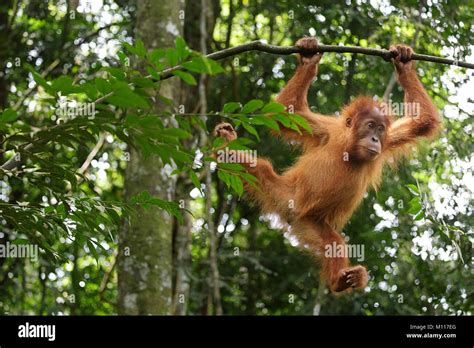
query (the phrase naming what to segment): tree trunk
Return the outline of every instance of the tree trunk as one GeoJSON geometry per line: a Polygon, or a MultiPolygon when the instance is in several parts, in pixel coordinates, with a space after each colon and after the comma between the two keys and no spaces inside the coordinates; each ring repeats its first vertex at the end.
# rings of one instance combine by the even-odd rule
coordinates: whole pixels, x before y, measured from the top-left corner
{"type": "MultiPolygon", "coordinates": [[[[172,313],[172,218],[161,209],[153,207],[148,209],[139,208],[136,215],[131,218],[129,224],[124,224],[119,234],[118,277],[119,297],[118,306],[119,313],[127,315],[154,314],[164,315],[172,313]]],[[[143,41],[148,50],[159,47],[173,47],[176,37],[182,35],[182,16],[184,8],[184,1],[164,0],[138,0],[135,32],[135,36],[143,41]]],[[[153,196],[163,199],[170,200],[174,199],[175,179],[169,175],[173,168],[164,168],[160,159],[155,156],[146,157],[130,147],[130,158],[125,175],[125,190],[127,199],[145,190],[153,196]]],[[[162,82],[158,93],[172,100],[178,100],[180,89],[180,83],[176,78],[162,82]]],[[[170,107],[157,101],[154,112],[160,113],[170,107]]]]}
{"type": "MultiPolygon", "coordinates": [[[[173,245],[173,315],[186,315],[189,301],[189,295],[191,284],[190,273],[191,275],[191,245],[192,237],[191,233],[192,223],[192,218],[189,214],[185,214],[182,224],[174,218],[173,245]]],[[[186,1],[185,12],[184,38],[188,46],[194,50],[199,50],[199,29],[200,3],[197,1],[186,1]]],[[[185,112],[189,113],[197,111],[198,99],[198,94],[197,87],[185,84],[183,84],[181,90],[181,103],[185,108],[185,112]]],[[[177,180],[176,191],[176,196],[177,200],[185,209],[189,209],[189,193],[194,187],[187,176],[177,180]]],[[[195,149],[198,144],[196,139],[185,141],[185,146],[189,149],[195,149]]]]}
{"type": "MultiPolygon", "coordinates": [[[[175,218],[174,225],[174,258],[173,267],[174,274],[173,307],[173,315],[186,315],[189,301],[191,265],[191,241],[192,217],[186,213],[181,224],[175,218]]],[[[189,202],[189,193],[193,187],[187,178],[178,181],[176,189],[178,202],[185,209],[190,209],[189,202]]]]}
{"type": "MultiPolygon", "coordinates": [[[[205,175],[205,183],[206,187],[205,200],[205,208],[207,227],[209,233],[210,243],[210,281],[212,292],[214,311],[216,315],[222,315],[223,313],[221,302],[220,287],[220,279],[218,267],[217,252],[217,236],[211,211],[212,207],[212,178],[209,164],[206,164],[205,175]]],[[[200,43],[201,53],[206,56],[207,52],[207,46],[208,38],[207,23],[209,18],[213,18],[212,8],[209,5],[209,0],[201,0],[200,33],[200,43]]],[[[201,113],[204,118],[206,117],[207,109],[207,99],[206,82],[207,76],[201,73],[198,87],[201,113]]],[[[207,134],[202,130],[201,135],[202,146],[207,140],[207,134]]]]}

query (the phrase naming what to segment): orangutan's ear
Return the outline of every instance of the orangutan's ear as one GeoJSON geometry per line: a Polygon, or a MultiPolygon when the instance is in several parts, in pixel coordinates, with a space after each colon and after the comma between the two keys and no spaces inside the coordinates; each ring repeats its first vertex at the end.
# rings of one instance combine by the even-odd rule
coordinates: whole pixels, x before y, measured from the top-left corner
{"type": "Polygon", "coordinates": [[[347,119],[346,117],[346,127],[351,128],[352,126],[352,118],[348,117],[347,119]]]}

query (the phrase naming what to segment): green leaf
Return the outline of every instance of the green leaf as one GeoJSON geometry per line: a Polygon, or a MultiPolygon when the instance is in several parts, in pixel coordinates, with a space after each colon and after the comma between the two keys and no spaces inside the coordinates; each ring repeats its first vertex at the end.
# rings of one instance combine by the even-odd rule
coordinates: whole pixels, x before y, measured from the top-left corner
{"type": "Polygon", "coordinates": [[[231,177],[230,175],[223,171],[219,171],[221,170],[217,171],[218,178],[225,183],[228,188],[230,187],[231,177]]]}
{"type": "Polygon", "coordinates": [[[154,85],[152,80],[148,78],[142,77],[136,77],[131,80],[131,82],[136,86],[146,88],[152,88],[154,85]]]}
{"type": "Polygon", "coordinates": [[[57,206],[56,211],[59,215],[65,215],[66,213],[66,208],[64,204],[65,203],[61,203],[57,206]]]}
{"type": "Polygon", "coordinates": [[[232,113],[241,107],[241,104],[237,102],[229,102],[224,105],[222,113],[232,113]]]}
{"type": "Polygon", "coordinates": [[[251,113],[258,109],[259,109],[264,105],[263,101],[257,99],[253,99],[251,100],[245,104],[242,110],[242,113],[246,114],[251,113]]]}
{"type": "Polygon", "coordinates": [[[292,126],[290,119],[287,115],[281,114],[276,114],[272,116],[284,126],[284,127],[291,128],[291,124],[292,126]]]}
{"type": "Polygon", "coordinates": [[[229,149],[236,150],[248,150],[248,147],[246,146],[254,142],[250,139],[246,138],[237,138],[229,143],[228,145],[229,149]]]}
{"type": "Polygon", "coordinates": [[[312,129],[307,120],[303,117],[299,115],[295,114],[291,114],[290,119],[296,123],[296,124],[304,129],[309,133],[312,134],[312,129]]]}
{"type": "MultiPolygon", "coordinates": [[[[121,218],[119,214],[121,211],[120,207],[111,207],[107,209],[107,213],[112,219],[116,224],[120,223],[121,219],[121,218]]],[[[111,240],[113,241],[114,239],[111,235],[111,240]]]]}
{"type": "Polygon", "coordinates": [[[170,151],[173,159],[177,164],[182,165],[192,163],[193,158],[187,153],[182,151],[176,150],[174,150],[174,149],[170,151]]]}
{"type": "Polygon", "coordinates": [[[124,121],[125,123],[125,125],[129,126],[138,125],[140,120],[140,118],[136,115],[131,114],[126,116],[124,121]]]}
{"type": "Polygon", "coordinates": [[[200,190],[201,190],[201,185],[199,179],[194,171],[190,171],[190,177],[192,182],[194,186],[200,190]]]}
{"type": "Polygon", "coordinates": [[[195,79],[192,75],[188,73],[183,71],[176,70],[171,73],[176,76],[177,76],[183,80],[185,82],[190,85],[196,85],[197,83],[195,79]]]}
{"type": "Polygon", "coordinates": [[[155,48],[148,54],[148,58],[151,63],[156,65],[157,64],[159,63],[162,58],[166,56],[166,50],[162,48],[155,48]]]}
{"type": "Polygon", "coordinates": [[[163,97],[165,96],[158,95],[158,99],[165,104],[171,106],[173,105],[173,100],[169,98],[163,97]]]}
{"type": "Polygon", "coordinates": [[[51,89],[55,92],[61,92],[62,95],[67,95],[72,93],[76,93],[78,92],[78,88],[74,86],[73,85],[73,80],[71,77],[67,76],[60,76],[60,77],[54,80],[51,85],[51,89]]]}
{"type": "Polygon", "coordinates": [[[126,54],[124,52],[120,51],[118,51],[117,54],[121,63],[124,64],[126,63],[128,58],[126,54]]]}
{"type": "Polygon", "coordinates": [[[139,56],[143,58],[146,56],[146,49],[142,40],[140,39],[136,39],[135,43],[136,53],[139,56]]]}
{"type": "Polygon", "coordinates": [[[108,68],[103,69],[110,73],[110,75],[111,75],[121,81],[125,80],[125,73],[122,69],[113,67],[106,67],[108,68]]]}
{"type": "Polygon", "coordinates": [[[184,39],[181,37],[177,37],[177,38],[175,42],[176,50],[178,55],[178,59],[182,61],[186,59],[189,55],[190,53],[189,49],[188,49],[184,39]]]}
{"type": "Polygon", "coordinates": [[[422,206],[419,200],[413,201],[413,199],[410,203],[410,207],[408,211],[408,213],[415,215],[419,213],[422,208],[422,206]]]}
{"type": "Polygon", "coordinates": [[[97,99],[98,91],[97,87],[96,86],[93,81],[89,81],[81,85],[81,87],[86,94],[87,96],[90,100],[94,100],[97,99]]]}
{"type": "Polygon", "coordinates": [[[451,243],[451,239],[449,238],[448,234],[443,231],[440,231],[442,232],[438,234],[438,235],[444,243],[449,244],[451,243]]]}
{"type": "MultiPolygon", "coordinates": [[[[166,53],[166,49],[154,49],[148,56],[148,63],[152,65],[153,69],[154,69],[159,72],[163,71],[167,66],[165,63],[166,53]]],[[[149,68],[148,66],[147,69],[149,68]]]]}
{"type": "Polygon", "coordinates": [[[455,240],[451,240],[451,241],[455,248],[459,256],[461,261],[464,264],[465,263],[464,260],[461,249],[459,245],[455,240]]]}
{"type": "Polygon", "coordinates": [[[181,139],[186,139],[192,136],[191,135],[191,134],[181,129],[177,128],[166,128],[161,131],[161,133],[177,137],[181,139]]]}
{"type": "Polygon", "coordinates": [[[0,124],[5,124],[13,122],[18,118],[18,115],[16,111],[10,108],[6,108],[0,116],[0,124]]]}
{"type": "Polygon", "coordinates": [[[214,148],[218,148],[225,144],[225,139],[220,137],[218,137],[214,139],[212,146],[214,148]]]}
{"type": "Polygon", "coordinates": [[[244,187],[240,177],[236,176],[237,175],[232,175],[231,178],[231,186],[234,190],[239,196],[242,196],[244,189],[244,187]]]}
{"type": "Polygon", "coordinates": [[[146,49],[144,45],[142,40],[138,39],[136,39],[135,42],[135,46],[133,46],[126,42],[122,42],[122,46],[129,52],[135,55],[139,56],[143,58],[146,56],[146,49]]]}
{"type": "Polygon", "coordinates": [[[102,95],[105,95],[111,92],[112,91],[112,87],[110,83],[110,82],[105,79],[101,78],[96,78],[94,81],[97,88],[102,95]]]}
{"type": "Polygon", "coordinates": [[[254,187],[257,187],[256,184],[258,181],[256,177],[248,173],[239,173],[240,176],[247,182],[254,187]]]}
{"type": "Polygon", "coordinates": [[[424,217],[425,219],[425,214],[423,210],[420,210],[418,214],[416,215],[414,219],[417,221],[422,220],[424,217]]]}
{"type": "Polygon", "coordinates": [[[118,84],[113,86],[114,90],[114,94],[105,100],[116,106],[125,108],[130,107],[148,108],[149,104],[147,100],[130,89],[126,84],[122,85],[123,84],[118,84]],[[114,88],[119,87],[116,89],[114,88]]]}
{"type": "Polygon", "coordinates": [[[177,65],[178,61],[178,54],[176,49],[172,48],[168,48],[167,50],[166,48],[166,56],[168,65],[172,67],[177,65]]]}
{"type": "Polygon", "coordinates": [[[31,243],[26,239],[21,238],[17,238],[15,239],[11,242],[11,243],[15,245],[23,245],[31,243]]]}
{"type": "Polygon", "coordinates": [[[156,70],[149,66],[147,67],[146,68],[147,71],[154,79],[159,80],[161,79],[159,78],[161,78],[159,74],[156,70]]]}
{"type": "Polygon", "coordinates": [[[98,265],[99,261],[99,256],[98,254],[95,246],[89,238],[88,237],[86,241],[89,249],[93,255],[98,265]]]}
{"type": "Polygon", "coordinates": [[[195,58],[190,61],[183,63],[182,66],[187,70],[199,73],[203,73],[213,75],[224,71],[224,69],[216,62],[210,59],[201,56],[195,58]]]}
{"type": "Polygon", "coordinates": [[[275,102],[269,102],[263,107],[261,111],[264,113],[277,113],[284,112],[285,110],[285,106],[279,103],[275,102]]]}
{"type": "Polygon", "coordinates": [[[135,55],[138,55],[137,51],[135,47],[126,42],[122,42],[122,46],[129,52],[135,55]]]}
{"type": "MultiPolygon", "coordinates": [[[[154,131],[156,127],[158,127],[162,128],[163,124],[159,116],[155,115],[148,115],[144,116],[138,117],[138,124],[145,128],[149,128],[145,131],[154,131]]],[[[161,133],[161,128],[160,131],[161,133]]]]}
{"type": "Polygon", "coordinates": [[[251,120],[255,119],[261,121],[263,125],[276,131],[279,131],[280,129],[279,125],[278,124],[275,120],[270,117],[266,116],[255,116],[251,118],[251,120]]]}
{"type": "Polygon", "coordinates": [[[50,205],[46,207],[45,208],[44,210],[45,214],[49,214],[50,213],[55,212],[55,206],[51,205],[50,205]]]}
{"type": "Polygon", "coordinates": [[[243,127],[251,134],[255,136],[259,141],[260,139],[260,138],[258,133],[256,129],[252,126],[246,123],[243,123],[243,127]]]}
{"type": "Polygon", "coordinates": [[[245,171],[245,169],[241,164],[235,163],[224,163],[220,162],[219,164],[218,162],[218,167],[227,170],[240,172],[245,171]]]}
{"type": "Polygon", "coordinates": [[[412,194],[416,196],[419,196],[419,190],[417,186],[412,184],[407,184],[409,185],[405,185],[412,194]]]}
{"type": "Polygon", "coordinates": [[[45,79],[40,75],[34,71],[31,71],[32,74],[35,82],[40,86],[44,88],[46,92],[50,93],[51,91],[51,87],[45,79]]]}

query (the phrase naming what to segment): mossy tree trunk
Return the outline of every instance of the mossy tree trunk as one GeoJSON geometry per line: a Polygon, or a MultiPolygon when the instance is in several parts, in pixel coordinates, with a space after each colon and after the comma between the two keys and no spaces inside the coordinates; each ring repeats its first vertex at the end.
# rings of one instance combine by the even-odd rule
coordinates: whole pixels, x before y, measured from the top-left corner
{"type": "MultiPolygon", "coordinates": [[[[160,209],[154,207],[147,209],[140,208],[135,216],[131,218],[130,223],[124,223],[119,234],[118,287],[119,291],[118,310],[120,314],[131,315],[153,314],[162,315],[170,314],[172,310],[172,219],[165,212],[160,209]]],[[[148,49],[163,47],[173,47],[176,37],[182,36],[184,1],[166,0],[138,0],[135,30],[135,37],[141,39],[148,49]]],[[[130,160],[126,168],[125,189],[127,199],[145,190],[155,197],[168,200],[174,200],[175,180],[170,175],[172,168],[163,167],[160,159],[155,156],[145,157],[130,146],[130,160]]],[[[177,102],[180,91],[180,82],[176,79],[170,79],[163,82],[157,93],[177,102]]],[[[170,106],[157,102],[155,106],[155,113],[161,113],[170,106]]]]}

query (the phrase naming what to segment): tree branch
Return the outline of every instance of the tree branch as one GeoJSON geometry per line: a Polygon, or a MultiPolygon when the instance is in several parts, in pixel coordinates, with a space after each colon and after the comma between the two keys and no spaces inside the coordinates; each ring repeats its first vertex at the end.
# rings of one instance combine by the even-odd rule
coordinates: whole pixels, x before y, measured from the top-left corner
{"type": "MultiPolygon", "coordinates": [[[[215,60],[219,60],[242,53],[252,51],[259,51],[279,55],[289,55],[295,53],[303,53],[307,54],[312,53],[330,52],[341,53],[357,53],[374,56],[378,56],[389,62],[394,56],[389,50],[354,46],[318,45],[317,50],[303,50],[302,48],[294,46],[278,46],[267,44],[261,41],[254,41],[245,44],[228,48],[206,55],[206,57],[215,60]]],[[[451,59],[427,55],[421,54],[413,54],[412,59],[414,60],[425,61],[448,65],[453,65],[467,68],[474,69],[474,63],[461,62],[451,59]]],[[[181,70],[182,66],[179,65],[174,67],[167,69],[162,72],[162,80],[172,77],[172,71],[181,70]]]]}
{"type": "Polygon", "coordinates": [[[104,143],[105,139],[105,133],[100,133],[98,141],[92,150],[89,154],[86,159],[82,165],[78,170],[77,173],[82,175],[85,173],[89,166],[92,161],[102,147],[104,143]]]}

